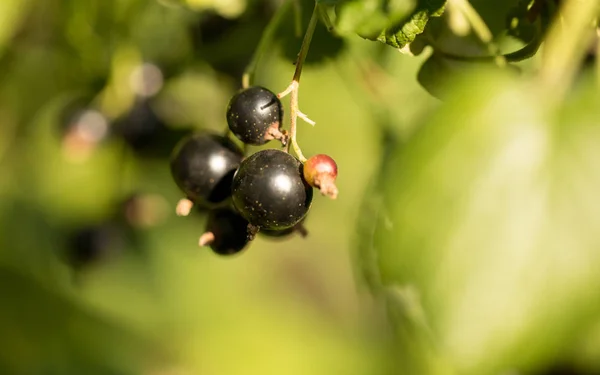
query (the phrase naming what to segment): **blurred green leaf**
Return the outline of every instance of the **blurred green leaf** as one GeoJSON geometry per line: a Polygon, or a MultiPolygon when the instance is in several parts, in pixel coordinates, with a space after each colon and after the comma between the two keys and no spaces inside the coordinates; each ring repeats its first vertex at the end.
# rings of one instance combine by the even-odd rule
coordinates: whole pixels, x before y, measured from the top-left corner
{"type": "Polygon", "coordinates": [[[394,0],[390,1],[378,0],[365,0],[363,1],[350,1],[339,5],[336,9],[337,13],[336,28],[337,32],[343,35],[355,33],[366,39],[376,40],[396,48],[402,48],[414,40],[417,36],[423,32],[430,18],[439,16],[444,12],[446,0],[394,0]]]}
{"type": "MultiPolygon", "coordinates": [[[[329,32],[324,22],[318,22],[311,42],[310,51],[306,58],[305,63],[308,64],[322,63],[335,58],[343,52],[347,44],[344,39],[329,32]]],[[[282,51],[286,59],[290,61],[295,61],[303,39],[296,34],[295,21],[294,23],[290,13],[288,22],[284,22],[283,26],[276,36],[276,42],[282,46],[282,51]]],[[[303,26],[308,25],[312,12],[310,10],[315,0],[297,0],[301,5],[302,9],[306,9],[308,11],[302,11],[300,15],[300,20],[303,26]]]]}
{"type": "Polygon", "coordinates": [[[3,53],[7,42],[14,35],[28,11],[32,0],[4,0],[0,2],[0,55],[3,53]]]}
{"type": "Polygon", "coordinates": [[[381,35],[383,31],[396,25],[405,19],[415,7],[415,0],[394,0],[390,1],[378,0],[357,0],[344,2],[336,7],[337,18],[336,21],[336,31],[342,35],[356,34],[368,39],[375,40],[381,35]]]}
{"type": "Polygon", "coordinates": [[[454,58],[450,58],[439,52],[433,52],[423,64],[419,70],[417,78],[422,87],[426,90],[433,96],[439,99],[445,99],[447,90],[452,90],[452,84],[460,77],[466,76],[473,70],[486,68],[490,70],[504,70],[518,73],[519,69],[515,66],[509,65],[505,68],[501,68],[495,65],[493,59],[476,59],[478,58],[459,60],[454,58]]]}
{"type": "Polygon", "coordinates": [[[402,48],[413,41],[416,37],[424,31],[430,18],[434,17],[438,17],[443,13],[446,2],[445,0],[419,0],[418,5],[409,18],[401,24],[395,25],[385,29],[376,39],[395,48],[402,48]]]}
{"type": "Polygon", "coordinates": [[[539,7],[542,1],[536,0],[520,0],[516,6],[512,8],[507,17],[507,27],[509,34],[527,41],[532,40],[537,31],[534,23],[538,16],[531,11],[534,6],[539,7]]]}
{"type": "Polygon", "coordinates": [[[316,3],[326,5],[334,5],[342,3],[349,0],[316,0],[316,3]]]}
{"type": "Polygon", "coordinates": [[[139,374],[148,364],[148,355],[158,347],[153,347],[147,337],[119,325],[108,318],[94,313],[44,286],[39,285],[11,269],[1,267],[0,272],[0,293],[3,297],[3,307],[0,311],[0,348],[0,367],[9,370],[3,373],[14,375],[38,373],[96,373],[100,369],[105,369],[100,373],[109,374],[139,374]]]}
{"type": "MultiPolygon", "coordinates": [[[[600,148],[600,129],[597,115],[589,111],[599,100],[597,91],[590,90],[576,94],[567,106],[561,109],[544,101],[543,96],[529,85],[489,71],[455,83],[447,101],[405,146],[395,151],[384,173],[388,177],[382,188],[382,208],[378,214],[371,250],[375,252],[384,286],[410,288],[422,305],[425,317],[443,357],[449,358],[460,374],[493,374],[511,369],[531,371],[559,359],[600,312],[600,274],[596,271],[600,260],[600,203],[597,192],[600,188],[600,148]]],[[[416,361],[439,361],[438,357],[416,361]]]]}

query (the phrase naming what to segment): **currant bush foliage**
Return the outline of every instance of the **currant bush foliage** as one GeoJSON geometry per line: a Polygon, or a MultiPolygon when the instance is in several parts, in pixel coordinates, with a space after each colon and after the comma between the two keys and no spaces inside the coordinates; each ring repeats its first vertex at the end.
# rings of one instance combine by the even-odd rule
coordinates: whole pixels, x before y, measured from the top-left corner
{"type": "MultiPolygon", "coordinates": [[[[0,317],[0,374],[271,374],[422,374],[426,375],[591,374],[600,373],[600,168],[600,130],[597,40],[598,2],[588,0],[430,1],[420,0],[318,0],[319,22],[303,71],[298,100],[303,112],[317,123],[313,128],[299,120],[297,137],[306,155],[331,154],[339,168],[337,200],[328,201],[315,192],[310,214],[296,217],[309,233],[262,230],[248,247],[246,221],[225,202],[218,212],[196,207],[185,221],[176,216],[173,207],[183,194],[169,176],[168,160],[154,148],[145,154],[111,127],[91,141],[74,126],[59,126],[62,110],[83,96],[87,114],[100,110],[106,123],[119,123],[138,108],[130,73],[147,60],[161,67],[165,88],[147,104],[160,123],[159,146],[164,146],[176,132],[208,131],[224,136],[228,100],[240,89],[241,78],[272,18],[282,17],[259,60],[252,83],[279,93],[287,87],[315,0],[90,0],[3,0],[0,7],[0,291],[4,297],[0,317]],[[60,258],[70,254],[72,233],[90,227],[94,253],[77,253],[76,263],[86,263],[86,273],[71,273],[60,258]],[[221,257],[197,246],[202,232],[214,232],[213,250],[223,255],[243,251],[243,257],[221,257]],[[119,207],[124,196],[139,191],[161,196],[140,199],[153,204],[119,207]],[[106,237],[102,229],[116,225],[118,234],[106,237]]],[[[282,129],[289,129],[289,102],[283,100],[282,129]]],[[[274,140],[250,151],[279,147],[274,140]]],[[[74,242],[89,249],[90,235],[74,242]]]]}

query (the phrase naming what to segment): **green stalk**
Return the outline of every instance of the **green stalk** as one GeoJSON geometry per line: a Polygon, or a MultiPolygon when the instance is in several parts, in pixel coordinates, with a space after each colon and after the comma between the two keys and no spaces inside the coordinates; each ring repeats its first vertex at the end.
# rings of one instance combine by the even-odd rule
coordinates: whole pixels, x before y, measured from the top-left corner
{"type": "MultiPolygon", "coordinates": [[[[299,115],[298,94],[299,83],[303,67],[312,39],[319,17],[319,5],[315,4],[301,47],[300,51],[297,58],[295,72],[290,87],[290,141],[293,148],[300,161],[304,162],[307,160],[303,154],[297,142],[296,134],[297,132],[297,119],[299,115]]],[[[288,147],[286,146],[286,151],[288,147]]]]}
{"type": "Polygon", "coordinates": [[[301,47],[299,54],[297,59],[295,72],[293,77],[293,81],[299,82],[302,69],[304,63],[307,56],[314,32],[318,21],[319,13],[319,5],[315,4],[303,41],[301,47]]]}
{"type": "Polygon", "coordinates": [[[246,88],[253,84],[256,69],[261,58],[271,45],[277,30],[285,17],[284,17],[294,0],[290,0],[284,2],[278,9],[263,32],[259,43],[248,65],[247,65],[242,77],[242,87],[246,88]]]}

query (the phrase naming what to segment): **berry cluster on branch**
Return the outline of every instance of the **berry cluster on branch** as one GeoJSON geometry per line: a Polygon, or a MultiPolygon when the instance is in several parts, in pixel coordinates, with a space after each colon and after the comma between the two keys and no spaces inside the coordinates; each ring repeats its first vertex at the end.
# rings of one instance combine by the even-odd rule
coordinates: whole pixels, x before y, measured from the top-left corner
{"type": "MultiPolygon", "coordinates": [[[[181,216],[187,216],[195,205],[209,210],[205,232],[200,236],[199,246],[210,246],[215,253],[222,255],[236,254],[245,248],[259,234],[274,238],[281,238],[297,233],[304,237],[307,233],[303,223],[310,209],[313,198],[313,188],[318,188],[323,195],[333,199],[337,198],[338,190],[336,186],[337,166],[332,158],[321,153],[307,159],[301,151],[296,139],[298,117],[314,126],[314,122],[298,109],[299,80],[317,20],[316,7],[307,29],[298,58],[292,82],[283,92],[276,94],[267,88],[249,84],[253,72],[246,73],[242,79],[243,88],[230,99],[226,112],[227,128],[225,136],[202,131],[183,139],[173,152],[171,163],[171,172],[175,183],[186,196],[177,204],[176,213],[181,216]],[[231,134],[247,146],[260,146],[274,140],[281,144],[281,149],[269,148],[247,155],[230,138],[231,134]],[[290,121],[289,130],[283,129],[284,113],[280,99],[290,94],[290,121]],[[290,153],[290,144],[296,156],[290,153]]],[[[256,65],[256,58],[249,64],[253,69],[256,65]]]]}

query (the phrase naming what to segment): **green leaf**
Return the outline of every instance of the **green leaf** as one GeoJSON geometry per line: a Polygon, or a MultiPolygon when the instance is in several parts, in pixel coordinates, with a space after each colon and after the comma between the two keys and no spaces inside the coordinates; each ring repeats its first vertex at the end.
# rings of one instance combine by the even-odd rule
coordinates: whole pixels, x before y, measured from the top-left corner
{"type": "Polygon", "coordinates": [[[336,5],[347,1],[349,0],[316,0],[317,5],[318,4],[329,5],[336,5]]]}
{"type": "MultiPolygon", "coordinates": [[[[487,59],[467,58],[460,60],[448,57],[439,52],[433,52],[422,65],[418,73],[417,78],[422,87],[433,96],[439,99],[444,99],[448,90],[452,88],[452,83],[459,77],[463,76],[476,69],[480,69],[484,68],[492,70],[499,70],[503,69],[495,65],[492,58],[487,59]]],[[[513,65],[509,65],[504,69],[513,72],[519,72],[519,68],[513,65]]]]}
{"type": "Polygon", "coordinates": [[[140,373],[148,363],[149,353],[156,354],[159,347],[144,334],[135,331],[121,322],[115,322],[113,317],[103,316],[89,308],[77,303],[45,285],[41,285],[16,271],[2,266],[0,270],[0,291],[3,297],[3,307],[0,311],[0,329],[3,333],[0,337],[0,369],[7,369],[2,373],[18,374],[41,373],[84,373],[127,374],[140,373]]]}
{"type": "Polygon", "coordinates": [[[381,275],[382,288],[411,289],[422,307],[424,318],[431,330],[436,348],[440,348],[439,358],[411,357],[416,361],[436,363],[442,358],[450,358],[453,368],[462,374],[495,374],[510,370],[521,373],[543,368],[567,355],[572,344],[588,329],[600,312],[600,236],[600,164],[600,130],[597,114],[590,110],[600,99],[597,91],[589,90],[574,94],[564,108],[548,103],[530,84],[491,72],[469,76],[453,85],[454,89],[447,92],[448,99],[404,146],[394,152],[384,173],[387,177],[381,189],[381,203],[370,244],[381,275]]]}
{"type": "Polygon", "coordinates": [[[391,0],[387,1],[383,0],[355,0],[345,2],[336,6],[336,31],[341,35],[346,35],[357,34],[367,39],[376,40],[383,31],[400,23],[415,9],[415,0],[391,0]]]}
{"type": "Polygon", "coordinates": [[[18,29],[27,14],[31,4],[31,0],[4,0],[0,2],[0,53],[4,52],[6,42],[9,41],[18,29]]]}
{"type": "Polygon", "coordinates": [[[446,0],[420,0],[416,8],[410,16],[408,20],[401,23],[385,29],[381,33],[376,39],[395,48],[402,48],[413,41],[417,36],[423,32],[430,18],[440,16],[444,11],[446,0]]]}
{"type": "Polygon", "coordinates": [[[370,40],[376,40],[397,48],[402,48],[414,40],[417,36],[423,32],[430,18],[439,16],[443,13],[446,1],[442,0],[364,0],[362,1],[350,1],[340,4],[336,8],[337,13],[336,28],[337,32],[343,35],[353,33],[370,40]]]}
{"type": "Polygon", "coordinates": [[[538,17],[536,13],[532,12],[541,2],[538,0],[520,0],[518,4],[508,13],[506,20],[506,24],[509,35],[511,35],[526,41],[532,40],[538,30],[534,24],[538,17]]]}

